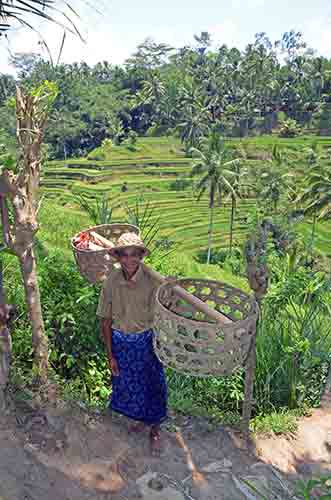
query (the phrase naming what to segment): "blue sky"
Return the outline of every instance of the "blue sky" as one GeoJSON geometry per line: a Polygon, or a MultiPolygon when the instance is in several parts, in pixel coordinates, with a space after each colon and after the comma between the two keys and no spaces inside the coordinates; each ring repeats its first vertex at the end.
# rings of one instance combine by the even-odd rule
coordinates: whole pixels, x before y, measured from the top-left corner
{"type": "MultiPolygon", "coordinates": [[[[278,39],[282,33],[291,29],[301,30],[307,42],[321,54],[331,58],[331,0],[227,0],[141,0],[99,0],[101,14],[96,14],[81,0],[74,0],[74,4],[81,16],[81,21],[77,21],[79,28],[86,38],[86,44],[81,43],[78,38],[71,35],[67,36],[62,61],[67,62],[86,60],[90,65],[104,59],[114,63],[122,63],[135,49],[138,44],[148,36],[176,47],[192,43],[194,33],[208,31],[212,34],[215,46],[224,43],[242,48],[253,39],[255,33],[265,31],[272,40],[278,39]]],[[[38,36],[21,27],[12,34],[8,45],[2,40],[0,49],[0,68],[2,72],[10,71],[8,64],[8,49],[13,52],[24,51],[40,52],[41,48],[38,42],[38,36]]],[[[44,23],[39,24],[34,20],[34,25],[40,32],[49,46],[55,59],[62,35],[61,28],[44,23]]]]}

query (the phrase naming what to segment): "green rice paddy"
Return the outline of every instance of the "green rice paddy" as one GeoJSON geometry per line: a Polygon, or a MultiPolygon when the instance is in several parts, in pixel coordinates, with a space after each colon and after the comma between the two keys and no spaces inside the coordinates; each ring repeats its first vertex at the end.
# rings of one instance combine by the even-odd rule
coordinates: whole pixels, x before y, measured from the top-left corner
{"type": "MultiPolygon", "coordinates": [[[[44,169],[41,184],[41,189],[45,198],[41,212],[42,222],[47,220],[48,230],[52,225],[53,231],[47,231],[46,238],[49,244],[57,246],[76,232],[89,226],[90,222],[86,214],[78,210],[77,195],[83,195],[91,199],[103,195],[109,197],[115,207],[114,220],[125,220],[125,204],[132,206],[140,195],[154,208],[153,217],[158,218],[160,226],[160,235],[174,241],[183,252],[191,254],[207,247],[208,218],[209,214],[207,195],[198,202],[191,186],[181,191],[174,190],[174,181],[184,178],[188,180],[191,169],[191,159],[185,157],[178,141],[168,138],[145,138],[138,141],[135,152],[124,146],[118,146],[102,152],[106,159],[100,160],[94,159],[101,153],[97,150],[89,155],[89,159],[76,159],[59,162],[49,162],[44,169]],[[54,214],[55,203],[57,208],[54,214]]],[[[253,164],[257,168],[264,165],[275,141],[279,143],[280,147],[285,147],[291,160],[298,162],[303,147],[309,146],[313,140],[308,138],[289,140],[262,137],[252,139],[231,141],[231,146],[244,148],[247,155],[247,163],[253,164]]],[[[225,247],[229,244],[230,215],[231,204],[227,201],[220,206],[215,206],[214,213],[213,245],[218,248],[225,247]]],[[[238,201],[234,231],[234,242],[240,246],[247,235],[247,216],[255,209],[256,201],[252,196],[238,201]]],[[[316,247],[321,254],[331,256],[331,221],[319,223],[317,228],[316,247]]],[[[304,238],[309,238],[311,227],[311,221],[307,220],[300,225],[300,230],[304,238]]],[[[331,138],[315,138],[323,148],[331,148],[331,138]]]]}

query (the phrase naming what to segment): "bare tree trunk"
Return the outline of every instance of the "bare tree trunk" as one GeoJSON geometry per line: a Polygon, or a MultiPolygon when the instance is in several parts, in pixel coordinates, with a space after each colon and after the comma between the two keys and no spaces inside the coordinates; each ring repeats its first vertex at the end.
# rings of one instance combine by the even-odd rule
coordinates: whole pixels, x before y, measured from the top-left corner
{"type": "Polygon", "coordinates": [[[207,260],[207,264],[211,263],[210,262],[211,252],[212,238],[213,220],[213,216],[214,206],[210,207],[209,221],[208,234],[208,247],[207,260]]]}
{"type": "Polygon", "coordinates": [[[48,364],[48,340],[44,328],[41,305],[40,294],[37,276],[36,261],[32,245],[19,259],[24,283],[26,301],[27,303],[32,331],[32,342],[34,354],[34,362],[38,377],[42,382],[46,382],[47,378],[48,364]]]}
{"type": "Polygon", "coordinates": [[[233,238],[234,223],[235,209],[235,201],[232,195],[231,211],[230,228],[230,238],[229,249],[229,253],[230,257],[232,256],[233,238]]]}
{"type": "Polygon", "coordinates": [[[315,240],[316,229],[317,221],[317,217],[316,213],[314,213],[313,218],[312,230],[311,235],[310,247],[310,251],[311,259],[313,256],[315,240]]]}
{"type": "Polygon", "coordinates": [[[244,398],[242,414],[242,428],[243,432],[247,435],[249,434],[249,428],[253,405],[253,400],[254,384],[256,368],[256,332],[254,332],[251,339],[251,343],[249,355],[246,362],[245,371],[245,381],[244,398]]]}
{"type": "Polygon", "coordinates": [[[34,355],[34,370],[39,381],[43,383],[47,381],[48,361],[48,341],[44,329],[41,306],[40,294],[37,277],[36,262],[33,247],[35,235],[38,229],[38,224],[36,218],[36,212],[34,206],[34,201],[29,195],[29,190],[24,187],[16,187],[16,193],[11,199],[13,209],[14,221],[14,225],[10,228],[8,220],[8,212],[4,204],[2,214],[2,222],[4,227],[4,231],[7,235],[7,243],[19,259],[25,291],[25,296],[29,314],[32,331],[32,343],[34,355]]]}
{"type": "Polygon", "coordinates": [[[19,260],[23,278],[32,331],[32,342],[34,354],[34,365],[35,373],[40,382],[46,382],[48,369],[48,340],[44,329],[34,250],[35,235],[39,228],[37,217],[38,193],[40,177],[42,139],[47,118],[57,93],[56,89],[51,82],[46,82],[32,94],[24,94],[17,87],[16,100],[17,135],[20,157],[14,171],[4,168],[0,176],[1,214],[5,243],[16,255],[19,260]],[[13,225],[9,223],[7,200],[11,205],[13,212],[13,225]]]}

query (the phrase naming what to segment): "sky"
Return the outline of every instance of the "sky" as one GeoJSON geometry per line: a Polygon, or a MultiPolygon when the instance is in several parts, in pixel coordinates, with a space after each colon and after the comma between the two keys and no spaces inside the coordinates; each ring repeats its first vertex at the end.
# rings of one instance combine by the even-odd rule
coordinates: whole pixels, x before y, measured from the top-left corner
{"type": "MultiPolygon", "coordinates": [[[[241,49],[254,40],[254,33],[266,32],[272,41],[279,39],[283,33],[292,29],[302,32],[306,42],[320,54],[331,58],[331,0],[147,0],[88,0],[73,0],[73,4],[81,18],[74,21],[86,41],[82,42],[78,37],[68,33],[65,42],[61,62],[79,62],[84,61],[91,65],[104,60],[114,64],[121,64],[134,52],[138,44],[149,36],[157,42],[165,42],[176,48],[193,43],[193,35],[205,31],[211,33],[215,48],[223,43],[241,49]],[[98,4],[99,12],[95,12],[90,4],[98,4]]],[[[9,34],[8,40],[0,38],[0,69],[1,73],[14,72],[8,62],[9,53],[22,52],[42,53],[41,36],[46,41],[54,60],[56,60],[64,31],[60,26],[43,22],[30,18],[29,20],[40,34],[34,33],[26,28],[17,28],[9,34]]],[[[60,0],[55,3],[74,19],[62,1],[60,0]]],[[[48,57],[45,51],[43,57],[48,57]]]]}

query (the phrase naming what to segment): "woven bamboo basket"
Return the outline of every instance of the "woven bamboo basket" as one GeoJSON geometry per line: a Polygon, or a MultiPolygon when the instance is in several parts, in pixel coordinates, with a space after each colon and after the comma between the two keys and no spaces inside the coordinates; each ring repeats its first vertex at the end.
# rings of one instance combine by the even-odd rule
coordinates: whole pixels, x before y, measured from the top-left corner
{"type": "MultiPolygon", "coordinates": [[[[73,242],[77,235],[71,239],[71,244],[75,260],[82,276],[83,276],[92,284],[102,281],[106,278],[112,267],[115,261],[109,254],[109,249],[102,249],[97,251],[82,249],[78,249],[73,243],[73,242]]],[[[119,237],[126,232],[133,232],[139,235],[139,230],[135,225],[120,223],[97,225],[83,232],[89,233],[93,231],[108,239],[116,244],[119,237]]]]}
{"type": "Polygon", "coordinates": [[[183,279],[178,281],[178,285],[205,302],[208,306],[222,313],[230,320],[222,324],[218,322],[213,322],[177,295],[171,285],[166,283],[160,286],[157,293],[154,330],[155,329],[154,349],[158,357],[163,364],[185,374],[201,377],[229,375],[239,367],[244,367],[249,355],[252,342],[255,337],[258,311],[255,301],[241,290],[220,282],[201,279],[183,279]]]}

